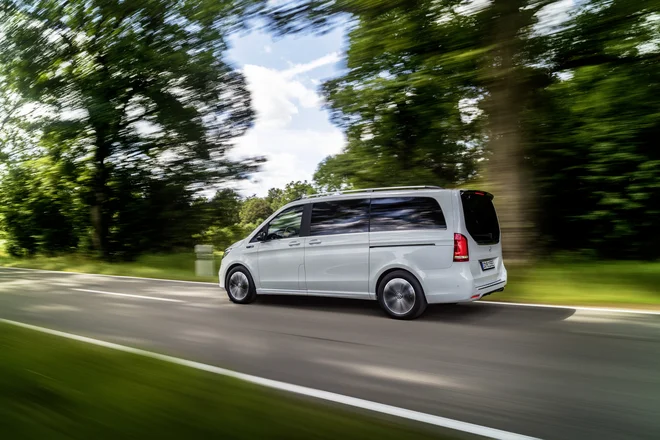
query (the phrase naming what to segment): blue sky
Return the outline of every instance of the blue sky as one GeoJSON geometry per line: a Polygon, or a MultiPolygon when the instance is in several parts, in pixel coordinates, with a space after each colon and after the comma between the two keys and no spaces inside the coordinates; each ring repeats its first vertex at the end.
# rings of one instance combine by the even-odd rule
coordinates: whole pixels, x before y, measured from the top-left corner
{"type": "Polygon", "coordinates": [[[328,155],[338,153],[344,145],[345,141],[342,131],[330,123],[319,92],[320,84],[325,80],[339,75],[343,69],[344,29],[339,29],[324,35],[307,35],[275,37],[260,29],[235,35],[230,40],[229,60],[245,74],[252,97],[252,104],[256,114],[255,124],[246,135],[238,139],[231,155],[235,158],[252,155],[263,155],[269,160],[250,181],[240,183],[239,188],[244,195],[264,195],[270,187],[283,187],[286,183],[296,180],[310,180],[319,162],[328,155]]]}

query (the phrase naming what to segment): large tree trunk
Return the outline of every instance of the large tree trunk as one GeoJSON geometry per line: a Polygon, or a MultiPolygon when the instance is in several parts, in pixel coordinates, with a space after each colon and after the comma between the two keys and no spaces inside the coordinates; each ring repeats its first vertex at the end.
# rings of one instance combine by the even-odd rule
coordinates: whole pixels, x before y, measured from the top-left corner
{"type": "Polygon", "coordinates": [[[103,258],[108,259],[110,255],[108,243],[108,224],[109,226],[107,204],[109,197],[108,184],[108,171],[106,161],[109,154],[109,147],[106,140],[106,130],[101,127],[96,127],[96,148],[94,160],[93,193],[92,203],[90,207],[91,220],[93,229],[92,241],[95,249],[103,258]]]}
{"type": "Polygon", "coordinates": [[[506,259],[520,261],[526,261],[533,257],[533,248],[536,244],[533,218],[532,185],[525,161],[525,143],[521,129],[520,121],[524,96],[524,79],[516,62],[516,55],[520,53],[521,45],[520,32],[527,25],[521,13],[521,7],[527,3],[523,0],[495,0],[493,4],[494,18],[494,48],[491,53],[488,69],[490,72],[488,105],[490,145],[491,155],[486,166],[486,178],[493,188],[498,215],[501,223],[503,249],[506,259]]]}

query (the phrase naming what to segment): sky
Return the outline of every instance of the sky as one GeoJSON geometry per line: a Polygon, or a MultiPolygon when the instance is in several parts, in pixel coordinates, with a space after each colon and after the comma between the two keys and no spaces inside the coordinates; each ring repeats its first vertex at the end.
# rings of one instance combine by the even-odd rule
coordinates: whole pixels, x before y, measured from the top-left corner
{"type": "Polygon", "coordinates": [[[236,145],[229,155],[233,158],[261,155],[267,159],[260,172],[253,175],[249,181],[240,182],[237,187],[244,196],[265,195],[269,188],[282,187],[292,181],[310,181],[319,162],[329,155],[339,153],[345,144],[345,137],[340,129],[331,124],[320,93],[320,86],[323,81],[338,76],[343,70],[344,30],[338,29],[324,35],[305,35],[281,37],[276,38],[263,31],[259,30],[234,35],[231,39],[228,57],[235,67],[243,72],[246,78],[256,116],[255,124],[247,133],[236,141],[236,145]]]}

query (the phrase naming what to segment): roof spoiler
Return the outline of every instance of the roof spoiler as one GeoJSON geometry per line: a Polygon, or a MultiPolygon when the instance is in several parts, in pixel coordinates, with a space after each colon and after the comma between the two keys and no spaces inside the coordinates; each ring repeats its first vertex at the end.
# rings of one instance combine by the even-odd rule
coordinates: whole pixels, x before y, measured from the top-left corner
{"type": "Polygon", "coordinates": [[[480,190],[460,190],[461,194],[465,193],[483,196],[485,196],[492,200],[494,199],[494,195],[488,192],[480,190]]]}

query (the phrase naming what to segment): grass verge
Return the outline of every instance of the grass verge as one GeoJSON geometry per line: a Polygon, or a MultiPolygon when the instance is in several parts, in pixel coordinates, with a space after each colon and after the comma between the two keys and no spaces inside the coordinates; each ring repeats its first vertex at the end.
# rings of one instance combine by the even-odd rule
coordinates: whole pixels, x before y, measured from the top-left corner
{"type": "MultiPolygon", "coordinates": [[[[660,309],[660,262],[608,261],[577,262],[544,262],[534,267],[509,266],[509,281],[506,291],[487,297],[491,300],[551,304],[609,306],[660,309]]],[[[67,255],[55,257],[39,257],[31,259],[15,259],[0,255],[0,265],[6,266],[77,272],[197,281],[217,282],[217,277],[197,277],[194,272],[194,253],[181,253],[180,254],[142,255],[137,261],[125,263],[109,263],[76,255],[67,255]]],[[[216,258],[216,270],[220,263],[220,258],[216,258]]]]}
{"type": "Polygon", "coordinates": [[[0,431],[6,439],[96,439],[141,438],[178,439],[190,438],[245,439],[406,439],[459,438],[439,435],[437,430],[408,424],[398,419],[387,419],[352,413],[335,405],[328,405],[306,399],[300,399],[233,379],[148,358],[98,347],[0,323],[0,431]]]}
{"type": "MultiPolygon", "coordinates": [[[[4,255],[0,255],[0,265],[8,267],[15,267],[72,272],[130,276],[192,281],[217,282],[217,277],[198,277],[195,273],[195,253],[159,254],[149,254],[140,256],[136,261],[129,262],[111,263],[80,255],[70,254],[53,257],[40,256],[32,258],[14,258],[4,255]]],[[[219,267],[221,258],[216,256],[215,261],[216,272],[219,267]]]]}
{"type": "Polygon", "coordinates": [[[654,262],[614,261],[597,262],[547,263],[534,267],[508,267],[509,279],[506,291],[486,297],[491,300],[551,304],[609,306],[660,309],[660,263],[654,262]]]}

